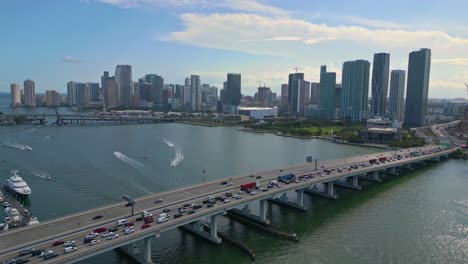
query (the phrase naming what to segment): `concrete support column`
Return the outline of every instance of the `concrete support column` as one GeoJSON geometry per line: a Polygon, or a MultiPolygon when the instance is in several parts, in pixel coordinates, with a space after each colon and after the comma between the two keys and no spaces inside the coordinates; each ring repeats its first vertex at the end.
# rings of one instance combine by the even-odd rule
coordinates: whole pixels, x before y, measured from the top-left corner
{"type": "Polygon", "coordinates": [[[288,200],[288,197],[286,192],[285,192],[281,195],[280,199],[286,201],[288,200]]]}
{"type": "Polygon", "coordinates": [[[378,171],[374,171],[373,174],[372,178],[375,180],[379,180],[379,172],[378,171]]]}
{"type": "Polygon", "coordinates": [[[266,219],[266,206],[265,206],[267,201],[265,200],[260,200],[259,203],[260,201],[259,212],[259,217],[263,219],[266,219]]]}
{"type": "Polygon", "coordinates": [[[331,180],[331,182],[328,182],[327,185],[327,194],[333,196],[334,194],[334,184],[331,180]]]}
{"type": "Polygon", "coordinates": [[[304,198],[303,200],[304,195],[304,191],[302,188],[301,190],[297,190],[297,203],[302,206],[304,205],[304,198]]]}
{"type": "Polygon", "coordinates": [[[392,167],[390,170],[390,171],[392,174],[396,174],[396,167],[392,167]]]}
{"type": "Polygon", "coordinates": [[[249,204],[245,204],[243,209],[241,210],[245,213],[250,213],[250,208],[249,204]]]}
{"type": "Polygon", "coordinates": [[[217,237],[217,230],[216,215],[212,215],[211,217],[210,228],[210,236],[213,237],[217,237]]]}
{"type": "Polygon", "coordinates": [[[358,175],[356,175],[352,177],[352,185],[356,187],[360,186],[358,184],[358,177],[359,179],[358,175]]]}
{"type": "Polygon", "coordinates": [[[194,230],[200,232],[198,231],[202,231],[203,226],[201,225],[200,221],[195,221],[192,225],[194,230]]]}
{"type": "Polygon", "coordinates": [[[151,256],[151,247],[152,237],[148,237],[143,240],[143,258],[146,264],[152,263],[151,256]]]}

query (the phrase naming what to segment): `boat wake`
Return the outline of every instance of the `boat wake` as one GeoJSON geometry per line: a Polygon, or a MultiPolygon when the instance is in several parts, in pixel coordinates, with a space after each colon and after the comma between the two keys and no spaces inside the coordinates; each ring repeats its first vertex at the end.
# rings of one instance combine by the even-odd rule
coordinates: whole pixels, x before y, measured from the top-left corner
{"type": "Polygon", "coordinates": [[[17,143],[7,142],[3,142],[3,145],[7,147],[23,150],[29,151],[33,149],[30,146],[17,143]]]}
{"type": "Polygon", "coordinates": [[[175,147],[175,155],[174,159],[171,162],[171,167],[176,167],[184,158],[184,156],[180,147],[176,146],[178,147],[175,147]]]}
{"type": "Polygon", "coordinates": [[[38,129],[36,128],[32,128],[32,129],[21,132],[24,133],[29,133],[34,132],[38,129]]]}
{"type": "Polygon", "coordinates": [[[143,168],[144,166],[144,164],[131,158],[120,152],[116,151],[112,153],[114,154],[114,156],[118,159],[122,161],[135,168],[143,168]]]}
{"type": "Polygon", "coordinates": [[[44,172],[38,171],[33,171],[32,174],[33,176],[47,180],[51,180],[52,178],[49,174],[44,172]]]}
{"type": "Polygon", "coordinates": [[[44,137],[36,139],[35,141],[38,142],[46,141],[51,139],[51,137],[49,136],[44,136],[44,137]]]}
{"type": "Polygon", "coordinates": [[[174,143],[173,143],[166,138],[164,137],[162,137],[162,139],[169,147],[173,148],[175,146],[174,143]]]}

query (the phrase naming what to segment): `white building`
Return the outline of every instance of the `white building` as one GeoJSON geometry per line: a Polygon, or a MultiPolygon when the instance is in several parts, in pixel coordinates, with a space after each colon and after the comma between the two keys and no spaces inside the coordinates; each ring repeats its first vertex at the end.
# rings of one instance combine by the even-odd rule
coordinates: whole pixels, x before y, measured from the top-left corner
{"type": "Polygon", "coordinates": [[[21,94],[20,85],[15,83],[14,83],[10,85],[11,91],[11,106],[14,106],[21,105],[21,94]]]}
{"type": "Polygon", "coordinates": [[[266,119],[277,118],[278,114],[278,108],[276,107],[272,108],[268,107],[244,107],[240,106],[239,108],[238,106],[238,114],[241,115],[246,115],[254,119],[266,119]]]}

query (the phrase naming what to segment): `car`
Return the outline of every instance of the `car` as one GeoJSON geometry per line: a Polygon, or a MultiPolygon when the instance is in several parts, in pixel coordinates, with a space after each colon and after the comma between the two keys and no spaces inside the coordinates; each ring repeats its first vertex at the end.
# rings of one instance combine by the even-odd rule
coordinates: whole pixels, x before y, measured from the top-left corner
{"type": "Polygon", "coordinates": [[[193,210],[191,210],[186,213],[191,214],[195,213],[195,211],[193,210]]]}
{"type": "Polygon", "coordinates": [[[129,222],[125,224],[126,227],[130,227],[135,225],[134,224],[133,222],[129,222]]]}
{"type": "Polygon", "coordinates": [[[104,216],[100,215],[97,215],[93,217],[92,220],[97,220],[102,218],[104,216]]]}
{"type": "Polygon", "coordinates": [[[226,192],[225,195],[227,197],[231,197],[232,195],[232,193],[230,192],[226,192]]]}
{"type": "Polygon", "coordinates": [[[145,219],[142,217],[138,217],[138,219],[137,217],[135,221],[139,222],[145,219]]]}
{"type": "Polygon", "coordinates": [[[197,209],[202,208],[202,205],[195,204],[192,208],[196,210],[197,209]]]}
{"type": "Polygon", "coordinates": [[[64,249],[64,253],[66,254],[77,250],[77,247],[75,246],[68,246],[70,247],[65,247],[64,249]]]}
{"type": "Polygon", "coordinates": [[[90,242],[90,246],[100,243],[100,240],[93,240],[91,241],[90,242]]]}
{"type": "Polygon", "coordinates": [[[190,207],[192,205],[187,203],[182,206],[184,207],[190,207]]]}
{"type": "Polygon", "coordinates": [[[229,199],[226,199],[222,202],[227,203],[231,202],[230,201],[229,199]]]}
{"type": "MultiPolygon", "coordinates": [[[[266,192],[270,190],[268,189],[263,189],[262,192],[266,192]]],[[[241,196],[241,198],[242,198],[242,197],[241,196]]]]}
{"type": "Polygon", "coordinates": [[[85,236],[85,238],[94,238],[98,236],[98,233],[93,232],[91,233],[90,234],[85,236]]]}
{"type": "Polygon", "coordinates": [[[15,259],[17,260],[13,263],[18,264],[22,264],[27,263],[30,261],[27,259],[15,259]]]}
{"type": "Polygon", "coordinates": [[[116,227],[112,227],[114,228],[109,228],[108,231],[110,232],[114,232],[118,231],[118,228],[116,227]]]}
{"type": "Polygon", "coordinates": [[[223,181],[219,184],[224,185],[225,185],[229,182],[226,181],[223,181]]]}
{"type": "Polygon", "coordinates": [[[35,249],[33,248],[29,247],[31,248],[23,248],[21,251],[20,249],[19,256],[24,256],[30,254],[31,254],[31,252],[35,249]]]}
{"type": "Polygon", "coordinates": [[[114,234],[113,232],[107,232],[102,234],[102,238],[106,238],[114,234]]]}
{"type": "Polygon", "coordinates": [[[249,177],[253,178],[254,177],[256,176],[254,175],[249,175],[249,177]]]}
{"type": "Polygon", "coordinates": [[[237,192],[239,193],[237,194],[243,194],[245,192],[241,190],[237,192]]]}
{"type": "Polygon", "coordinates": [[[180,213],[177,214],[176,215],[175,213],[174,218],[178,218],[184,216],[180,213]]]}
{"type": "Polygon", "coordinates": [[[64,247],[74,247],[76,244],[74,240],[70,241],[66,241],[64,244],[64,247]]]}
{"type": "Polygon", "coordinates": [[[83,243],[85,244],[89,243],[94,240],[96,239],[92,238],[86,238],[85,236],[83,243]]]}
{"type": "Polygon", "coordinates": [[[53,252],[49,253],[48,253],[43,256],[43,259],[46,260],[54,258],[58,256],[60,254],[53,252]]]}
{"type": "Polygon", "coordinates": [[[207,204],[207,208],[215,207],[214,206],[214,204],[210,203],[211,204],[207,204]]]}
{"type": "Polygon", "coordinates": [[[16,262],[16,260],[14,259],[10,259],[12,260],[7,260],[0,262],[3,264],[15,264],[16,262]]]}
{"type": "Polygon", "coordinates": [[[50,250],[45,250],[41,252],[39,256],[42,257],[43,257],[48,254],[54,253],[54,251],[50,250]]]}
{"type": "Polygon", "coordinates": [[[186,212],[186,209],[184,208],[178,208],[179,213],[181,214],[186,212]]]}
{"type": "Polygon", "coordinates": [[[151,225],[149,224],[145,224],[143,225],[142,225],[141,229],[145,229],[151,227],[151,225]]]}
{"type": "Polygon", "coordinates": [[[106,239],[109,240],[111,240],[115,238],[118,238],[120,236],[117,234],[113,234],[109,236],[108,235],[106,239]]]}
{"type": "Polygon", "coordinates": [[[148,217],[144,219],[144,223],[146,224],[155,222],[154,221],[154,218],[152,217],[148,217]]]}
{"type": "Polygon", "coordinates": [[[53,247],[57,246],[62,245],[66,242],[63,241],[55,241],[52,245],[53,247]]]}
{"type": "Polygon", "coordinates": [[[101,227],[102,228],[98,228],[94,230],[94,233],[102,233],[107,231],[107,228],[101,227]]]}
{"type": "Polygon", "coordinates": [[[231,182],[229,182],[225,185],[230,186],[234,184],[231,182]]]}
{"type": "Polygon", "coordinates": [[[130,234],[134,232],[134,228],[132,227],[128,228],[127,227],[124,231],[124,233],[125,235],[130,234]]]}
{"type": "Polygon", "coordinates": [[[214,197],[212,196],[207,196],[206,199],[209,200],[214,199],[214,197]]]}
{"type": "Polygon", "coordinates": [[[238,195],[234,198],[238,199],[238,200],[243,198],[243,196],[239,195],[238,195]]]}
{"type": "Polygon", "coordinates": [[[263,177],[259,175],[255,177],[257,179],[261,179],[263,177]]]}
{"type": "Polygon", "coordinates": [[[31,250],[31,255],[34,256],[38,256],[45,250],[40,249],[36,249],[32,251],[31,250]]]}
{"type": "MultiPolygon", "coordinates": [[[[252,195],[252,196],[257,194],[257,192],[253,191],[249,194],[251,195],[252,195]]],[[[278,187],[279,187],[279,186],[278,185],[278,187]]]]}
{"type": "Polygon", "coordinates": [[[160,199],[158,199],[153,202],[155,203],[160,203],[164,200],[160,199]]]}

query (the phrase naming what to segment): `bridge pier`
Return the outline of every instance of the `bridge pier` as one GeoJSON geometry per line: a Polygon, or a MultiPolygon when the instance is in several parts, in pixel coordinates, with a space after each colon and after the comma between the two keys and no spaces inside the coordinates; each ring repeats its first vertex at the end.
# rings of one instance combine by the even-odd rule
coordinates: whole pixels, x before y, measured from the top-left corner
{"type": "Polygon", "coordinates": [[[267,199],[259,200],[260,203],[259,208],[259,215],[252,214],[250,207],[248,203],[244,205],[243,209],[239,209],[235,208],[234,209],[230,209],[229,212],[230,213],[238,217],[242,217],[259,224],[268,226],[271,222],[266,217],[266,209],[265,202],[270,198],[265,198],[267,199]]]}
{"type": "Polygon", "coordinates": [[[146,237],[139,241],[128,244],[124,246],[117,248],[120,250],[130,257],[136,261],[141,264],[154,264],[154,263],[151,258],[151,247],[152,237],[146,237]],[[142,242],[142,246],[140,247],[138,242],[142,242]]]}
{"type": "Polygon", "coordinates": [[[304,189],[298,189],[300,190],[296,190],[297,194],[297,197],[296,202],[290,201],[285,191],[280,198],[274,198],[267,200],[275,204],[282,205],[295,209],[303,211],[307,211],[308,207],[304,206],[303,200],[304,196],[304,189]]]}
{"type": "Polygon", "coordinates": [[[365,174],[359,176],[359,178],[361,178],[363,180],[375,182],[381,182],[381,179],[379,177],[379,171],[373,171],[371,177],[369,177],[365,174]]]}
{"type": "Polygon", "coordinates": [[[210,218],[211,222],[210,223],[210,233],[209,233],[204,230],[204,226],[200,220],[198,220],[192,223],[188,224],[182,226],[182,228],[190,232],[206,239],[216,244],[220,244],[223,240],[217,236],[217,230],[216,215],[212,215],[210,218]]]}
{"type": "Polygon", "coordinates": [[[332,181],[325,183],[326,187],[326,191],[325,192],[321,191],[320,192],[316,186],[309,188],[304,189],[304,192],[311,195],[316,195],[321,196],[327,198],[333,199],[337,199],[337,195],[334,192],[334,185],[333,181],[332,181]]]}
{"type": "Polygon", "coordinates": [[[349,177],[348,178],[352,178],[352,183],[350,184],[347,182],[346,181],[347,178],[343,179],[344,180],[338,180],[333,183],[337,186],[352,189],[357,190],[361,190],[362,188],[358,183],[359,176],[357,175],[349,177]]]}

